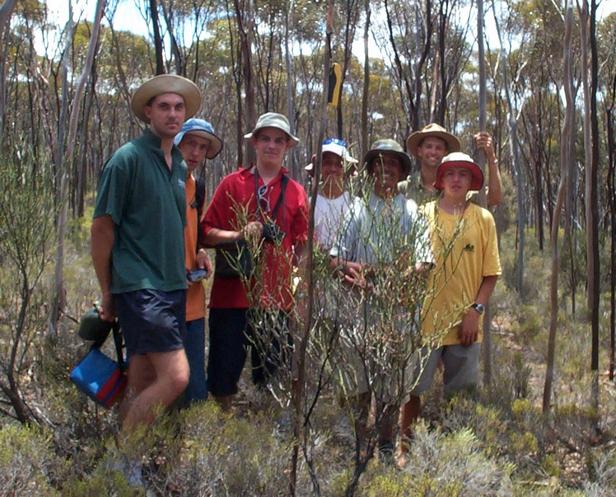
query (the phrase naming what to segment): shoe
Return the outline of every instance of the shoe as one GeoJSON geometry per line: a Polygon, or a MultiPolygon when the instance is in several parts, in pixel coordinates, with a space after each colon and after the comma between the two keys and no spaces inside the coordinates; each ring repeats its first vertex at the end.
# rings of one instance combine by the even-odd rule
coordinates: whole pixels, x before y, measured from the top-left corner
{"type": "Polygon", "coordinates": [[[124,455],[116,455],[118,456],[108,458],[105,463],[105,467],[108,471],[121,473],[124,477],[131,488],[145,488],[145,482],[142,473],[142,465],[140,460],[129,459],[124,455]]]}
{"type": "Polygon", "coordinates": [[[381,442],[378,448],[379,458],[382,463],[386,465],[392,465],[394,462],[394,446],[393,442],[389,441],[381,442]]]}
{"type": "Polygon", "coordinates": [[[142,466],[141,461],[131,460],[126,459],[125,466],[123,473],[127,481],[129,486],[133,488],[144,488],[145,484],[142,473],[142,466]]]}

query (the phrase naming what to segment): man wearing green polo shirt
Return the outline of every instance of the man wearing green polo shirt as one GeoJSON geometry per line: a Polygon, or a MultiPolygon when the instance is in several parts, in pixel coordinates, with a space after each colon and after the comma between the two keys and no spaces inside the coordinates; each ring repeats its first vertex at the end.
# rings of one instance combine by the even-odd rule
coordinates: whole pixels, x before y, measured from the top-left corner
{"type": "MultiPolygon", "coordinates": [[[[434,186],[436,178],[436,171],[444,156],[450,153],[460,151],[461,146],[458,138],[436,123],[430,123],[420,130],[410,134],[406,141],[406,151],[417,159],[419,172],[400,184],[404,185],[400,190],[408,197],[416,201],[418,205],[422,205],[437,198],[439,193],[434,186]]],[[[473,140],[476,147],[483,151],[487,160],[488,176],[488,185],[486,198],[488,207],[498,206],[502,201],[502,187],[500,173],[491,135],[485,131],[474,134],[473,140]]]]}
{"type": "Polygon", "coordinates": [[[133,95],[131,106],[136,116],[149,125],[142,136],[125,144],[115,152],[104,168],[99,184],[91,234],[91,254],[102,293],[101,318],[112,321],[117,315],[124,334],[129,364],[127,394],[121,410],[123,436],[127,435],[137,427],[152,423],[160,406],[167,407],[182,393],[188,383],[189,369],[183,346],[183,336],[185,324],[185,292],[187,285],[184,263],[185,184],[187,171],[179,150],[173,143],[173,138],[180,130],[184,120],[197,112],[201,103],[200,91],[194,83],[182,77],[171,75],[160,75],[145,82],[133,95]]]}

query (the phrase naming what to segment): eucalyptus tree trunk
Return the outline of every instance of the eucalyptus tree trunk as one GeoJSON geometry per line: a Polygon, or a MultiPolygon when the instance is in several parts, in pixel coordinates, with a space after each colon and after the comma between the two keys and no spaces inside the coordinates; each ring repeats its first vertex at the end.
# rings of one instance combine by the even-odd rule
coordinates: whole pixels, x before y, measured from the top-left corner
{"type": "Polygon", "coordinates": [[[598,378],[599,356],[599,300],[600,292],[599,283],[598,210],[597,187],[599,143],[596,109],[597,78],[598,72],[596,41],[596,0],[591,0],[590,7],[587,0],[583,0],[582,4],[578,6],[581,29],[582,72],[584,103],[585,196],[586,232],[586,242],[588,290],[587,300],[592,333],[591,346],[591,370],[592,378],[590,403],[595,413],[599,411],[599,387],[598,378]]]}
{"type": "Polygon", "coordinates": [[[72,1],[69,0],[69,13],[65,31],[65,44],[60,65],[60,72],[62,76],[62,82],[61,105],[58,117],[58,132],[56,138],[56,144],[53,157],[55,177],[54,181],[56,205],[58,214],[56,225],[56,248],[54,282],[54,292],[48,330],[51,335],[56,335],[60,313],[64,310],[65,302],[63,274],[64,254],[64,237],[66,218],[66,195],[67,169],[64,163],[65,129],[66,115],[68,111],[68,89],[69,85],[68,70],[70,49],[74,32],[72,1]]]}
{"type": "Polygon", "coordinates": [[[610,211],[610,228],[611,234],[610,257],[610,345],[609,376],[610,380],[614,380],[616,353],[616,144],[614,135],[616,132],[614,111],[614,107],[616,103],[616,73],[612,79],[611,88],[610,104],[606,111],[607,142],[608,158],[608,190],[607,194],[610,211]]]}
{"type": "Polygon", "coordinates": [[[149,0],[149,7],[152,20],[152,26],[153,32],[156,63],[156,75],[164,74],[165,70],[163,56],[163,47],[162,38],[160,32],[160,25],[158,13],[158,7],[157,0],[149,0]]]}
{"type": "MultiPolygon", "coordinates": [[[[325,48],[324,53],[321,112],[318,133],[318,142],[316,158],[313,165],[313,179],[311,183],[308,235],[305,251],[302,257],[304,278],[303,287],[305,295],[299,297],[304,300],[298,303],[300,308],[298,321],[299,341],[294,352],[291,402],[293,413],[293,441],[290,474],[289,495],[295,497],[297,489],[297,475],[300,445],[307,443],[308,437],[306,431],[310,425],[309,419],[305,419],[304,412],[306,385],[306,366],[308,346],[313,326],[314,286],[314,263],[313,259],[314,251],[314,236],[315,222],[314,217],[319,183],[322,158],[322,144],[325,134],[328,112],[328,88],[331,63],[331,40],[333,32],[333,0],[328,0],[326,20],[325,48]]],[[[310,471],[314,493],[320,495],[319,486],[313,471],[310,471]]]]}
{"type": "MultiPolygon", "coordinates": [[[[289,33],[292,20],[292,14],[294,7],[294,2],[291,0],[287,11],[286,22],[284,29],[284,39],[286,76],[287,80],[286,88],[287,98],[287,115],[293,129],[297,131],[297,122],[294,101],[295,76],[294,75],[291,51],[289,47],[289,41],[290,37],[289,33]]],[[[293,176],[297,178],[301,176],[301,172],[299,164],[297,146],[288,151],[291,159],[290,170],[293,176]]]]}
{"type": "Polygon", "coordinates": [[[385,10],[389,40],[394,54],[394,66],[398,77],[400,81],[398,90],[400,94],[401,99],[408,104],[408,121],[410,130],[415,130],[419,128],[421,117],[420,118],[422,87],[422,72],[430,53],[433,30],[432,13],[432,5],[431,0],[426,0],[426,10],[424,13],[425,22],[423,39],[417,41],[417,47],[421,46],[421,54],[419,59],[415,64],[411,63],[408,69],[403,64],[400,55],[401,50],[398,44],[405,40],[395,36],[393,26],[396,20],[392,18],[388,0],[385,0],[383,5],[385,10]]]}
{"type": "MultiPolygon", "coordinates": [[[[57,164],[58,190],[58,197],[59,206],[57,224],[57,244],[55,264],[55,294],[50,325],[51,330],[56,331],[59,317],[65,306],[65,294],[63,274],[64,262],[64,240],[66,232],[66,225],[68,206],[68,197],[67,193],[68,177],[73,159],[77,127],[80,114],[82,98],[89,78],[98,42],[100,27],[106,0],[98,0],[96,7],[95,17],[85,63],[81,74],[77,82],[77,86],[73,98],[73,103],[70,115],[67,139],[58,143],[59,151],[58,156],[60,160],[57,164]]],[[[67,43],[67,49],[72,40],[72,28],[67,43]]],[[[68,99],[68,92],[63,92],[63,98],[68,99]]],[[[64,78],[64,84],[68,87],[68,78],[64,78]]],[[[67,102],[63,100],[63,108],[67,108],[67,102]]],[[[63,68],[66,72],[66,58],[63,68]]],[[[62,120],[59,127],[63,127],[62,120]]]]}
{"type": "Polygon", "coordinates": [[[370,74],[369,51],[369,38],[371,18],[370,0],[365,0],[364,6],[365,18],[365,23],[363,40],[364,48],[364,63],[363,86],[361,120],[361,135],[360,152],[359,156],[362,157],[367,153],[369,147],[368,124],[368,109],[370,90],[370,74]]]}
{"type": "Polygon", "coordinates": [[[0,147],[4,140],[5,117],[6,97],[6,62],[9,46],[8,41],[8,37],[10,30],[10,20],[12,12],[16,4],[16,0],[5,0],[0,7],[0,147]]]}
{"type": "MultiPolygon", "coordinates": [[[[486,84],[486,69],[484,43],[484,4],[483,0],[477,0],[477,32],[478,54],[479,78],[479,131],[485,131],[487,119],[486,114],[487,91],[486,84]]],[[[483,340],[482,349],[484,369],[484,385],[490,388],[492,380],[492,343],[490,330],[491,318],[491,313],[490,306],[487,304],[483,324],[483,340]]],[[[476,152],[475,160],[484,172],[486,159],[484,152],[476,152]]],[[[479,195],[479,201],[481,206],[485,208],[487,203],[485,188],[481,188],[479,195]]]]}
{"type": "MultiPolygon", "coordinates": [[[[343,58],[341,82],[343,86],[348,69],[349,64],[352,54],[352,45],[355,34],[355,29],[358,19],[358,6],[359,0],[344,0],[345,12],[344,42],[343,53],[343,58]]],[[[340,97],[336,110],[337,136],[344,139],[343,118],[343,114],[342,110],[343,106],[342,98],[340,97]]]]}
{"type": "Polygon", "coordinates": [[[517,220],[518,242],[516,258],[515,277],[515,287],[518,293],[522,292],[523,283],[524,267],[525,233],[526,213],[525,196],[520,155],[520,147],[517,129],[517,120],[511,96],[510,86],[507,69],[507,58],[504,50],[500,27],[496,13],[494,4],[493,2],[492,7],[494,15],[496,29],[501,49],[501,59],[500,63],[503,80],[503,86],[505,93],[507,105],[507,119],[510,137],[509,143],[516,186],[517,206],[517,220]]]}
{"type": "MultiPolygon", "coordinates": [[[[244,165],[244,150],[241,145],[243,142],[243,102],[242,89],[243,83],[242,79],[241,62],[242,61],[240,42],[236,40],[232,24],[232,11],[228,0],[226,0],[226,6],[227,22],[229,38],[229,53],[233,78],[235,85],[236,107],[237,114],[235,134],[236,134],[237,150],[237,164],[244,165]]],[[[222,178],[224,171],[223,169],[218,179],[222,178]]]]}
{"type": "Polygon", "coordinates": [[[551,405],[552,385],[553,381],[556,344],[556,336],[558,321],[558,286],[560,262],[560,254],[558,240],[561,214],[567,195],[568,175],[571,161],[576,160],[569,145],[575,142],[575,111],[573,69],[573,54],[571,41],[573,25],[573,7],[566,2],[565,30],[563,42],[564,88],[566,101],[565,116],[560,143],[560,178],[557,199],[552,220],[550,243],[552,256],[550,286],[550,319],[546,371],[543,395],[542,411],[545,415],[549,412],[551,405]]]}
{"type": "MultiPolygon", "coordinates": [[[[252,129],[256,123],[257,118],[255,86],[252,65],[252,44],[254,29],[254,7],[251,0],[234,0],[235,13],[239,36],[239,40],[241,59],[240,65],[242,69],[243,80],[245,93],[245,103],[246,115],[244,120],[241,114],[238,118],[240,122],[244,122],[246,129],[252,129]]],[[[245,142],[245,154],[247,166],[255,161],[255,152],[252,146],[247,142],[245,142]]]]}
{"type": "Polygon", "coordinates": [[[181,49],[175,32],[174,21],[174,14],[173,3],[167,8],[164,2],[161,3],[163,16],[167,29],[171,52],[173,54],[176,74],[186,77],[187,66],[187,62],[185,54],[181,49]]]}

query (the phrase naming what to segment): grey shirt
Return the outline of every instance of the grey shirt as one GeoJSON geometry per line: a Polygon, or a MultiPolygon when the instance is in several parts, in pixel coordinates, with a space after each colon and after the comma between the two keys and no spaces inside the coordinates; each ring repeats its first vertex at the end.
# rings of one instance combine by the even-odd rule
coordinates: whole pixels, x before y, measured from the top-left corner
{"type": "Polygon", "coordinates": [[[412,253],[412,260],[408,261],[410,266],[417,262],[434,263],[427,223],[419,213],[415,201],[405,198],[401,193],[388,200],[371,193],[367,199],[355,198],[344,218],[340,238],[330,251],[330,255],[354,262],[372,264],[384,264],[394,262],[402,252],[412,253]]]}

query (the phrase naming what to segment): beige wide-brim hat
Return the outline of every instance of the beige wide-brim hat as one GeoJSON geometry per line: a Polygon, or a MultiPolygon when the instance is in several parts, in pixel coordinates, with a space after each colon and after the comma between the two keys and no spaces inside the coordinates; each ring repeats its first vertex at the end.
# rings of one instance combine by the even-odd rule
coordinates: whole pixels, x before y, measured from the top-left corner
{"type": "Polygon", "coordinates": [[[248,140],[252,138],[255,133],[259,130],[268,127],[280,129],[289,137],[292,143],[291,147],[295,146],[301,141],[291,133],[290,124],[286,116],[273,112],[269,112],[259,116],[256,124],[253,130],[243,137],[248,140]]]}
{"type": "Polygon", "coordinates": [[[414,132],[410,134],[406,141],[406,150],[412,155],[417,158],[417,149],[424,139],[430,137],[435,137],[444,140],[447,145],[448,153],[457,152],[461,149],[460,143],[457,137],[452,134],[447,132],[443,127],[435,123],[432,123],[427,125],[419,131],[414,132]]]}
{"type": "Polygon", "coordinates": [[[176,75],[164,74],[153,77],[142,84],[134,93],[131,102],[131,107],[134,114],[143,122],[149,123],[144,111],[145,107],[151,99],[159,95],[170,93],[174,93],[183,97],[186,111],[185,116],[186,119],[194,116],[200,108],[202,99],[200,90],[195,83],[186,78],[176,75]]]}

